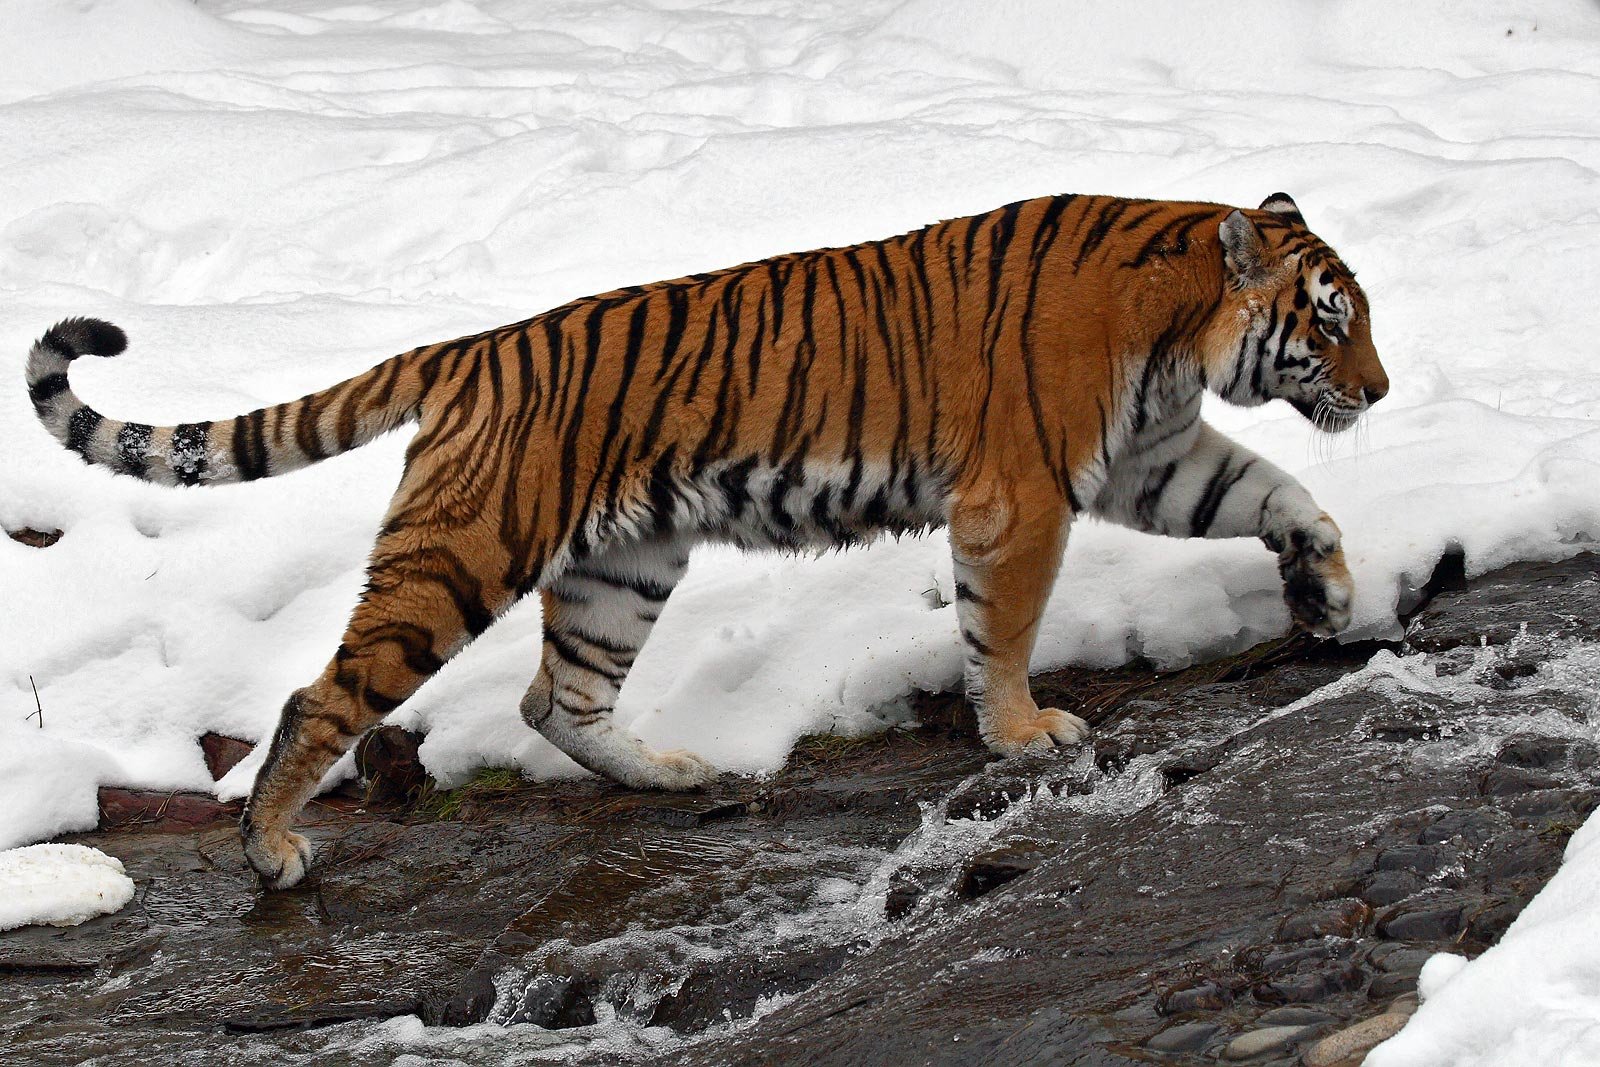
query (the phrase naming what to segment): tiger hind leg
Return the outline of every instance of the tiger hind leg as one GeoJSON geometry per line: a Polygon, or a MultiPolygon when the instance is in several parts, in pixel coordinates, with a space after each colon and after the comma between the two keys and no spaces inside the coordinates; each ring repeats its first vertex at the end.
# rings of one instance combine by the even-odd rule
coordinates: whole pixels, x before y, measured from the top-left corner
{"type": "Polygon", "coordinates": [[[493,537],[482,530],[441,532],[435,527],[408,527],[382,535],[375,546],[365,591],[335,655],[314,683],[295,692],[287,701],[239,824],[246,858],[268,889],[289,888],[304,878],[313,857],[310,842],[292,829],[293,821],[333,764],[368,730],[411,695],[471,638],[482,632],[511,597],[495,576],[504,573],[493,537]]]}
{"type": "Polygon", "coordinates": [[[1091,729],[1081,717],[1061,709],[1039,709],[1030,692],[1028,668],[1042,613],[1051,592],[1065,546],[1070,517],[1064,500],[1044,486],[1007,486],[995,484],[968,491],[953,503],[950,519],[957,615],[966,650],[965,679],[969,698],[975,706],[981,735],[990,750],[1008,756],[1074,743],[1087,737],[1091,729]]]}
{"type": "Polygon", "coordinates": [[[716,777],[716,768],[697,755],[683,750],[658,752],[619,727],[613,719],[614,704],[627,674],[673,589],[687,568],[687,546],[668,539],[614,546],[574,562],[543,590],[544,637],[540,668],[521,703],[522,718],[568,756],[587,769],[626,786],[647,789],[684,790],[706,785],[716,777]]]}

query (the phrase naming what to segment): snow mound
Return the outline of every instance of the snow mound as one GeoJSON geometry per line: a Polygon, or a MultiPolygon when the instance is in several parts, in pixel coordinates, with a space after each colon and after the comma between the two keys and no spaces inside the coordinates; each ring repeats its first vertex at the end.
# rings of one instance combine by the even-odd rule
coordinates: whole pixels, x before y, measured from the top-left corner
{"type": "Polygon", "coordinates": [[[28,925],[75,926],[97,916],[117,912],[132,899],[135,887],[119,860],[93,848],[74,844],[38,844],[0,852],[0,932],[28,925]]]}
{"type": "Polygon", "coordinates": [[[1600,1063],[1600,819],[1590,818],[1571,838],[1560,870],[1511,925],[1500,942],[1472,961],[1442,952],[1428,961],[1418,981],[1425,1001],[1403,1031],[1371,1052],[1364,1067],[1591,1067],[1600,1063]]]}

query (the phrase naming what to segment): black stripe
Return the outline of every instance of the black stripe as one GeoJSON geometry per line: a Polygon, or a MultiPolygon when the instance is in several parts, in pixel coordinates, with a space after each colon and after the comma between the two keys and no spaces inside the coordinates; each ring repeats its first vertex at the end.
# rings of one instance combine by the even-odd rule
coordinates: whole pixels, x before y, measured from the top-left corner
{"type": "Polygon", "coordinates": [[[81,407],[71,415],[68,421],[68,432],[66,447],[78,453],[87,460],[93,460],[88,453],[95,435],[104,419],[99,413],[88,407],[81,407]]]}
{"type": "Polygon", "coordinates": [[[142,478],[147,476],[149,447],[152,439],[153,429],[150,425],[141,423],[127,423],[118,432],[115,445],[118,469],[125,473],[142,478]]]}
{"type": "Polygon", "coordinates": [[[169,463],[178,482],[185,485],[199,484],[208,470],[207,438],[211,422],[184,423],[174,428],[168,453],[169,463]]]}
{"type": "Polygon", "coordinates": [[[43,414],[50,400],[68,389],[68,379],[66,373],[58,372],[43,376],[29,385],[29,395],[37,412],[43,414]]]}
{"type": "Polygon", "coordinates": [[[626,675],[626,671],[605,667],[587,657],[559,631],[547,629],[544,634],[544,641],[559,657],[570,665],[600,676],[620,686],[626,675]]]}
{"type": "Polygon", "coordinates": [[[268,459],[263,432],[265,413],[261,408],[239,417],[234,420],[233,437],[233,448],[235,463],[241,481],[252,481],[268,475],[268,459]]]}
{"type": "Polygon", "coordinates": [[[1191,529],[1196,536],[1206,536],[1226,496],[1256,461],[1252,458],[1230,475],[1229,469],[1232,455],[1223,458],[1191,516],[1191,529]]]}

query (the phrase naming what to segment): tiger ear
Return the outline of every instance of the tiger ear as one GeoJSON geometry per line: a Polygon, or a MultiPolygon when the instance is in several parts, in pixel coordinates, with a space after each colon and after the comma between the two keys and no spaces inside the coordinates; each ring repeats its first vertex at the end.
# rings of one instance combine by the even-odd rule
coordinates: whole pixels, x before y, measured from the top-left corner
{"type": "Polygon", "coordinates": [[[1225,267],[1238,287],[1247,287],[1262,284],[1266,279],[1265,248],[1261,233],[1241,210],[1235,209],[1220,223],[1219,232],[1224,252],[1225,267]]]}
{"type": "Polygon", "coordinates": [[[1284,192],[1276,192],[1265,199],[1260,205],[1260,209],[1280,215],[1292,221],[1303,225],[1305,221],[1298,207],[1290,195],[1284,192]]]}

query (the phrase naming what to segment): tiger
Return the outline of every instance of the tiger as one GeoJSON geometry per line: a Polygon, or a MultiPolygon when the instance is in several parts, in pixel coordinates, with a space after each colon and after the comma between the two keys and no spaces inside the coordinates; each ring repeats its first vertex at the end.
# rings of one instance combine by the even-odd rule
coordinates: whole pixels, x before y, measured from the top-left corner
{"type": "Polygon", "coordinates": [[[1389,390],[1372,340],[1368,299],[1341,258],[1310,230],[1292,198],[1278,192],[1256,208],[1072,194],[1028,199],[881,240],[791,254],[576,300],[509,326],[411,350],[317,393],[228,419],[160,426],[109,419],[79,400],[67,382],[73,360],[124,352],[125,333],[97,318],[66,318],[33,344],[25,377],[41,423],[82,460],[151,482],[191,487],[279,476],[417,423],[344,637],[318,678],[288,696],[239,822],[244,855],[268,890],[299,884],[314,854],[293,823],[335,761],[514,603],[536,591],[544,609],[541,660],[519,708],[526,723],[587,770],[634,789],[687,790],[711,783],[718,771],[693,751],[656,751],[612,721],[617,696],[699,542],[810,552],[947,528],[965,688],[984,744],[1003,757],[1074,744],[1090,733],[1079,715],[1037,705],[1029,691],[1029,658],[1074,520],[1086,515],[1170,537],[1258,537],[1276,555],[1291,623],[1325,637],[1349,625],[1353,590],[1338,527],[1291,475],[1225,437],[1200,418],[1204,392],[1243,407],[1283,398],[1321,432],[1345,431],[1389,390]]]}

